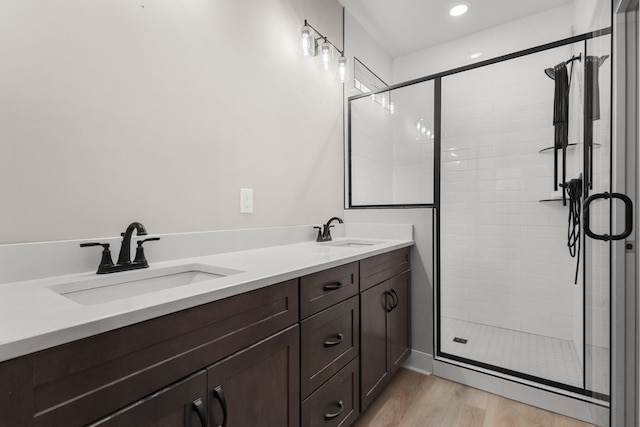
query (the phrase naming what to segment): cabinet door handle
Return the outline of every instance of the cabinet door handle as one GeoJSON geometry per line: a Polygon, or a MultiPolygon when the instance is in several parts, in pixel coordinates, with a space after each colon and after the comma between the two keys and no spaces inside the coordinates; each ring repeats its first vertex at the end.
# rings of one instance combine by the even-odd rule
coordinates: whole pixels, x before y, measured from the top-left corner
{"type": "Polygon", "coordinates": [[[399,297],[397,293],[394,289],[390,289],[389,293],[390,291],[393,300],[393,304],[391,308],[391,310],[395,309],[398,306],[399,302],[399,297]]]}
{"type": "Polygon", "coordinates": [[[201,398],[199,398],[192,402],[192,403],[196,411],[200,421],[202,427],[207,427],[206,416],[204,405],[201,398]]]}
{"type": "Polygon", "coordinates": [[[223,415],[223,419],[222,424],[221,424],[216,427],[226,427],[227,421],[227,405],[225,396],[223,391],[222,386],[217,386],[213,391],[213,395],[216,400],[218,400],[221,406],[223,415]]]}
{"type": "Polygon", "coordinates": [[[337,333],[339,334],[333,335],[338,339],[334,340],[328,340],[324,341],[324,346],[326,347],[330,347],[338,345],[343,341],[344,337],[345,336],[341,333],[337,333]]]}
{"type": "Polygon", "coordinates": [[[391,291],[388,290],[384,292],[384,303],[386,312],[391,312],[395,307],[394,305],[396,301],[391,291]],[[391,305],[388,305],[387,297],[391,297],[391,305]]]}
{"type": "Polygon", "coordinates": [[[342,400],[337,401],[337,405],[339,408],[338,412],[332,413],[328,413],[330,412],[325,413],[324,418],[326,420],[330,420],[340,416],[344,409],[344,405],[342,400]]]}
{"type": "Polygon", "coordinates": [[[337,283],[326,284],[323,286],[323,290],[326,291],[330,291],[337,290],[343,287],[343,284],[340,282],[335,282],[337,283]]]}

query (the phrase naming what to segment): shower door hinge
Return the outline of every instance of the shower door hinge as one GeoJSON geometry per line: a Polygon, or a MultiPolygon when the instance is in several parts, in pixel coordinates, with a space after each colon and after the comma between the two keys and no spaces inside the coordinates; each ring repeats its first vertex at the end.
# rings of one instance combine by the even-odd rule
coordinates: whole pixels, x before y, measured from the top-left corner
{"type": "Polygon", "coordinates": [[[635,241],[625,241],[625,249],[626,253],[635,253],[635,241]]]}

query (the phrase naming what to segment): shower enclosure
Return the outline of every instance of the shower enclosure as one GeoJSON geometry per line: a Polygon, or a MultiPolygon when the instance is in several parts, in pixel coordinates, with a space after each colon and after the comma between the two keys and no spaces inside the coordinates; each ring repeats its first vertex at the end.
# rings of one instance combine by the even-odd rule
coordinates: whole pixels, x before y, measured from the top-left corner
{"type": "Polygon", "coordinates": [[[612,200],[611,87],[611,31],[604,30],[567,39],[349,98],[349,207],[428,207],[434,211],[435,358],[530,384],[607,408],[610,401],[610,308],[611,304],[610,261],[611,240],[624,237],[609,212],[621,203],[612,200]],[[566,142],[559,141],[553,111],[560,89],[568,106],[562,124],[566,129],[566,142]],[[559,75],[551,72],[563,63],[567,71],[566,89],[558,86],[559,75]]]}

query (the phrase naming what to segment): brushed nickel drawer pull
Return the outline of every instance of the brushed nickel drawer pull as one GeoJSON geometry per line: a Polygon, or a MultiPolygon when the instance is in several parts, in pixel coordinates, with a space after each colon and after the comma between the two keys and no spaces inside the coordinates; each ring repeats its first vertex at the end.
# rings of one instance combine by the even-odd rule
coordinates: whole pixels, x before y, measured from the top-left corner
{"type": "Polygon", "coordinates": [[[333,335],[338,338],[335,340],[327,340],[324,342],[324,346],[326,347],[330,347],[338,345],[343,341],[344,337],[344,335],[340,333],[333,335]]]}

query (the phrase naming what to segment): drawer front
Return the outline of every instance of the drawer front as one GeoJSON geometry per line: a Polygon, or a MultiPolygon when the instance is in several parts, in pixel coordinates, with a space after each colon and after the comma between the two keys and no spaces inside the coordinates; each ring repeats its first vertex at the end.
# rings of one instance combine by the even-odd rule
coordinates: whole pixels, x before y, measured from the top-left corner
{"type": "Polygon", "coordinates": [[[359,301],[357,295],[301,322],[301,392],[303,399],[311,393],[359,354],[359,301]]]}
{"type": "Polygon", "coordinates": [[[382,254],[372,257],[360,261],[360,291],[364,290],[376,285],[394,276],[410,269],[409,248],[403,248],[398,250],[382,254]]]}
{"type": "Polygon", "coordinates": [[[192,308],[33,354],[36,426],[68,426],[85,425],[231,354],[296,323],[298,319],[298,285],[296,279],[192,308]]]}
{"type": "Polygon", "coordinates": [[[301,410],[302,418],[302,427],[346,427],[352,424],[359,415],[359,375],[358,371],[359,359],[355,358],[326,383],[305,400],[303,401],[301,410]]]}
{"type": "Polygon", "coordinates": [[[300,282],[300,308],[301,318],[305,318],[333,305],[357,294],[359,290],[359,267],[357,262],[349,264],[301,277],[300,282]]]}

